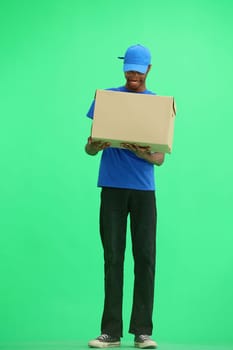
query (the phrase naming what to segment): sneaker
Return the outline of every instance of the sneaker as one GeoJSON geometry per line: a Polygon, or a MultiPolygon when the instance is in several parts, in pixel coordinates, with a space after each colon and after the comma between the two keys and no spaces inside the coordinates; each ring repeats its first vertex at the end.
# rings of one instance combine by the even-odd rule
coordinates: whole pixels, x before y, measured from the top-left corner
{"type": "Polygon", "coordinates": [[[135,335],[134,343],[135,347],[143,349],[153,349],[157,348],[157,343],[150,338],[150,336],[146,335],[135,335]]]}
{"type": "Polygon", "coordinates": [[[115,347],[119,347],[120,345],[120,338],[116,337],[112,337],[111,335],[105,334],[100,335],[100,336],[93,340],[89,341],[88,346],[92,348],[102,348],[115,347]]]}

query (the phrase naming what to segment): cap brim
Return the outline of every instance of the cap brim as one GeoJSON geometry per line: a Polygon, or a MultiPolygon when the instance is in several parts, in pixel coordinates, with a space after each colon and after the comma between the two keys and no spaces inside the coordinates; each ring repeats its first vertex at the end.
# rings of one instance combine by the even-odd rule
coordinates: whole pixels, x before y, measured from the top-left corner
{"type": "Polygon", "coordinates": [[[145,74],[148,68],[148,66],[146,65],[130,64],[124,64],[123,68],[124,72],[131,71],[135,71],[140,73],[145,74]]]}

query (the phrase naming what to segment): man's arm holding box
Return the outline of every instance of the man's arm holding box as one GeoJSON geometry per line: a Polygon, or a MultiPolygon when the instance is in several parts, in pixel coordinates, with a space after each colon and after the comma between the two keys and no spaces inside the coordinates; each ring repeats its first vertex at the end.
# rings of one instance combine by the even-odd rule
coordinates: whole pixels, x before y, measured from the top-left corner
{"type": "MultiPolygon", "coordinates": [[[[121,146],[135,153],[138,157],[143,159],[155,165],[159,166],[163,164],[165,158],[165,154],[160,152],[151,153],[149,147],[141,147],[137,145],[125,143],[121,146]]],[[[98,152],[103,150],[111,146],[112,145],[108,142],[96,141],[93,142],[91,136],[90,136],[85,147],[85,150],[87,154],[95,156],[98,152]]]]}
{"type": "Polygon", "coordinates": [[[153,164],[159,166],[163,164],[165,158],[165,154],[160,152],[157,152],[153,153],[149,153],[145,154],[144,159],[153,164]]]}
{"type": "Polygon", "coordinates": [[[163,164],[165,158],[165,154],[160,152],[151,153],[150,151],[150,147],[141,147],[135,144],[131,144],[126,143],[122,144],[123,147],[133,152],[139,157],[155,165],[159,166],[163,164]]]}
{"type": "Polygon", "coordinates": [[[91,155],[95,155],[100,151],[110,146],[110,143],[106,142],[99,141],[93,142],[91,136],[88,138],[87,144],[85,146],[85,150],[87,154],[91,155]]]}
{"type": "Polygon", "coordinates": [[[151,153],[149,152],[136,152],[136,155],[141,158],[142,158],[150,163],[154,164],[155,165],[159,166],[163,164],[165,158],[165,154],[160,152],[151,153]]]}

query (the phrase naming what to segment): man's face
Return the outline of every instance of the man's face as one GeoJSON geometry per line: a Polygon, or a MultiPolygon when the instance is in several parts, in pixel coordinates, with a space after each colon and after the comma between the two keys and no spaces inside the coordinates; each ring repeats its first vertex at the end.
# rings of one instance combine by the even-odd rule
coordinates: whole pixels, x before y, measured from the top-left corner
{"type": "Polygon", "coordinates": [[[149,70],[149,67],[147,71],[145,74],[135,71],[129,71],[125,72],[126,83],[126,87],[130,90],[136,92],[141,92],[145,90],[145,82],[147,74],[149,70]]]}

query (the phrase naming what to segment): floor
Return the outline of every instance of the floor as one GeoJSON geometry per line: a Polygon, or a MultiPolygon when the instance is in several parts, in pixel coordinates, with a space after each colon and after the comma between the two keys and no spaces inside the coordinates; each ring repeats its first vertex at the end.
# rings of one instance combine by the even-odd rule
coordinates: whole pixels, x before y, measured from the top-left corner
{"type": "MultiPolygon", "coordinates": [[[[0,350],[78,350],[76,349],[83,350],[87,350],[88,348],[86,342],[78,341],[76,342],[41,342],[36,343],[32,342],[22,343],[0,343],[0,350]]],[[[162,344],[164,343],[158,345],[158,350],[233,350],[233,345],[202,345],[194,344],[196,345],[190,344],[162,344]]],[[[134,349],[133,343],[129,342],[123,342],[122,340],[121,349],[134,349]]]]}

